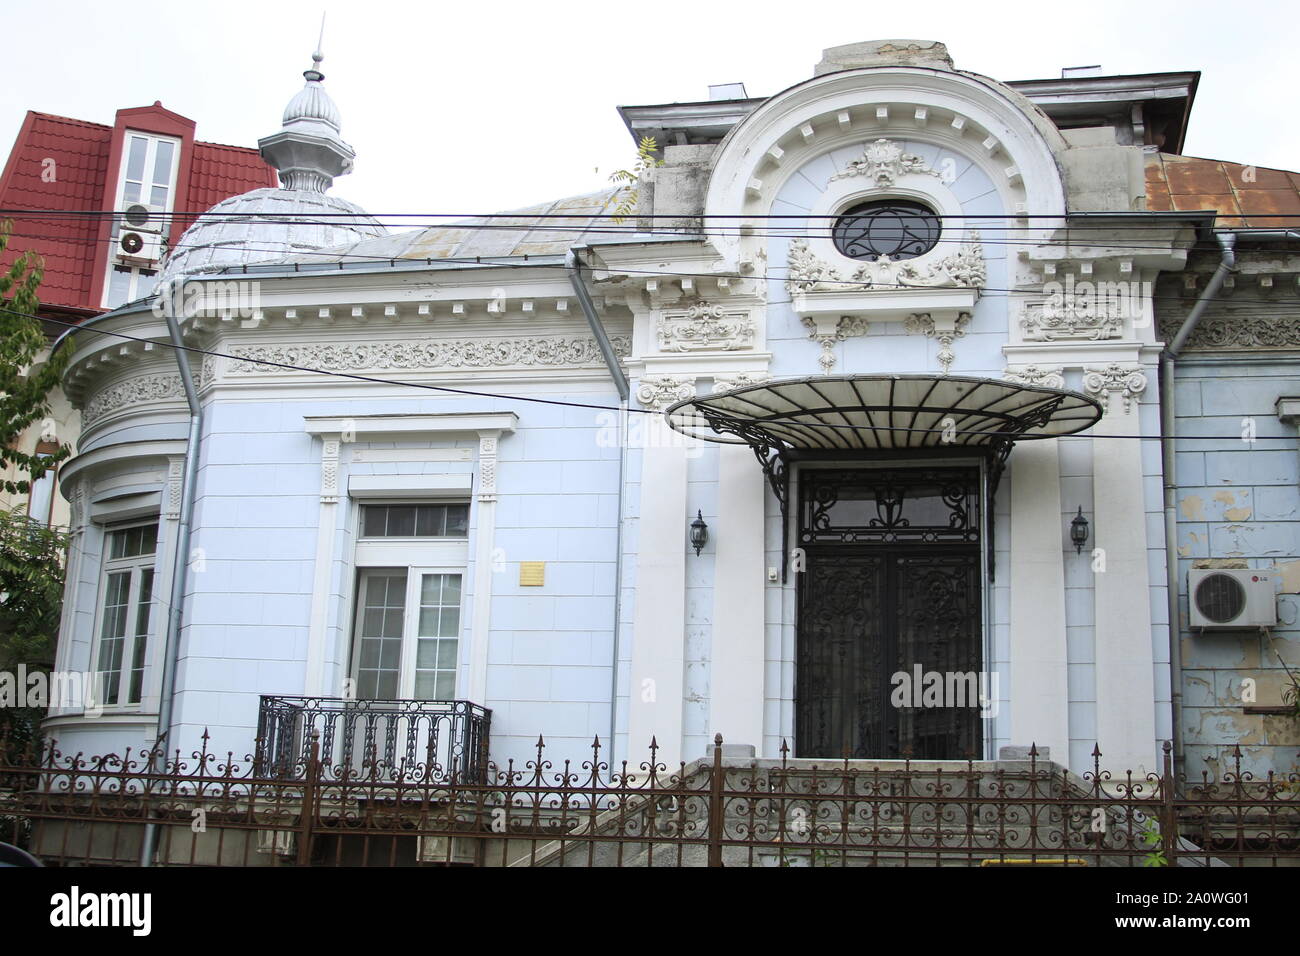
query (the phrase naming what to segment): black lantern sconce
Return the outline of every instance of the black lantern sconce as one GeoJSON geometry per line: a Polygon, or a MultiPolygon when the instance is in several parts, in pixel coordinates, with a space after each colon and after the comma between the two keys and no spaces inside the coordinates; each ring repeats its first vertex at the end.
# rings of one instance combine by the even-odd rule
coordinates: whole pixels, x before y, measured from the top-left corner
{"type": "Polygon", "coordinates": [[[689,537],[690,543],[698,557],[708,540],[708,527],[702,518],[702,512],[697,509],[697,518],[690,524],[689,537]]]}
{"type": "Polygon", "coordinates": [[[1089,537],[1089,521],[1083,515],[1081,506],[1079,506],[1077,515],[1070,522],[1070,539],[1076,548],[1076,552],[1080,554],[1089,537]]]}

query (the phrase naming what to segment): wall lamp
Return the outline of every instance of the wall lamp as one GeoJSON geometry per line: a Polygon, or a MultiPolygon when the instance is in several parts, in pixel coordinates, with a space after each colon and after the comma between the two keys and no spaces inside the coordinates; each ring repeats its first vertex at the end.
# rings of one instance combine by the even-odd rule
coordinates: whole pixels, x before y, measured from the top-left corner
{"type": "Polygon", "coordinates": [[[1076,553],[1081,553],[1082,549],[1088,540],[1089,536],[1089,521],[1083,515],[1081,506],[1079,506],[1077,515],[1070,521],[1070,539],[1076,548],[1076,553]]]}
{"type": "Polygon", "coordinates": [[[697,518],[690,524],[689,531],[689,538],[690,544],[694,547],[695,553],[698,557],[708,540],[708,527],[702,517],[702,512],[697,509],[697,518]]]}

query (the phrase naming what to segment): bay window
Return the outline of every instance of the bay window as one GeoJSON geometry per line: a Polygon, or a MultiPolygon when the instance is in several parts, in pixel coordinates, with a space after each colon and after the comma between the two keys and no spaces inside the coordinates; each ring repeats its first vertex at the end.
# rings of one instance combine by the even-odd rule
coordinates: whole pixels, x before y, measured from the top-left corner
{"type": "Polygon", "coordinates": [[[105,706],[135,705],[140,703],[151,622],[158,526],[156,522],[112,529],[106,533],[100,605],[97,650],[94,658],[100,702],[105,706]]]}

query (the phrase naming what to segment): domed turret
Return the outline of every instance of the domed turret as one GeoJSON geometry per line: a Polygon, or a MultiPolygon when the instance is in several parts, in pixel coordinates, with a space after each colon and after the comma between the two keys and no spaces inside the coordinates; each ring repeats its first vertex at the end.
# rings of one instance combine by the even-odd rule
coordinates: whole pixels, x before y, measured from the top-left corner
{"type": "Polygon", "coordinates": [[[340,136],[340,119],[337,107],[322,85],[324,75],[318,70],[323,57],[319,51],[312,55],[312,66],[303,75],[307,83],[285,106],[281,130],[258,141],[263,160],[278,170],[281,187],[259,189],[221,201],[201,216],[184,234],[163,265],[160,283],[175,277],[309,253],[319,249],[386,235],[386,229],[357,205],[326,194],[336,177],[352,171],[355,152],[340,136]]]}

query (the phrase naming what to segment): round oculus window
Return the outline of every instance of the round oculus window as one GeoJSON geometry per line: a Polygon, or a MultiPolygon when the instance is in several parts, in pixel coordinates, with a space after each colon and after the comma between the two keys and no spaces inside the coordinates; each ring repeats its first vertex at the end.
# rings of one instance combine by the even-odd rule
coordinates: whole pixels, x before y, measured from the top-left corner
{"type": "Polygon", "coordinates": [[[875,261],[883,257],[896,261],[921,256],[935,247],[941,232],[940,218],[928,207],[920,203],[902,200],[877,200],[853,206],[838,217],[833,226],[832,239],[840,253],[852,259],[875,261]]]}

